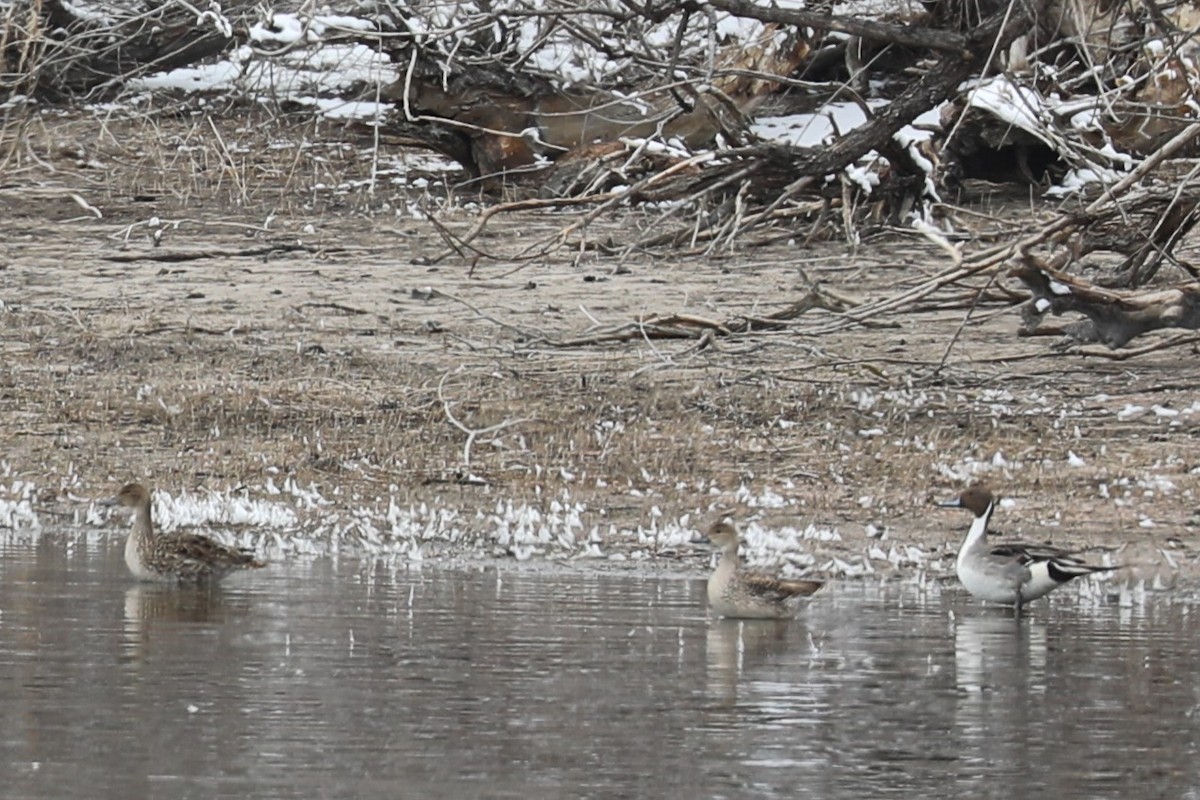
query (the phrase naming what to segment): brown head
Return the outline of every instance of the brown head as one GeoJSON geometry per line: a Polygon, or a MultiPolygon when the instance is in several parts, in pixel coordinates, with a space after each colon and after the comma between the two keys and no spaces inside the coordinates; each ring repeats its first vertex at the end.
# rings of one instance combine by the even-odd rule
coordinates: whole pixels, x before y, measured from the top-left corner
{"type": "Polygon", "coordinates": [[[995,498],[990,490],[982,484],[974,484],[969,487],[956,499],[937,503],[940,507],[954,507],[967,509],[976,517],[983,516],[995,502],[995,498]]]}
{"type": "Polygon", "coordinates": [[[723,521],[718,521],[709,528],[707,535],[707,540],[721,549],[736,548],[739,540],[739,535],[735,527],[730,523],[723,521]]]}
{"type": "Polygon", "coordinates": [[[104,504],[109,505],[121,505],[136,508],[150,503],[150,493],[144,486],[138,483],[128,483],[122,487],[116,495],[104,504]]]}

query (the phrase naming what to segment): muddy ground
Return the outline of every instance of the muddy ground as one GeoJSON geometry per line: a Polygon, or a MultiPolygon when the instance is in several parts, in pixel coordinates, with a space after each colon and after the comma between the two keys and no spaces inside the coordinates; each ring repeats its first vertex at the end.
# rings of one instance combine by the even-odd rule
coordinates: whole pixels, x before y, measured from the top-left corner
{"type": "MultiPolygon", "coordinates": [[[[994,291],[972,309],[973,288],[954,286],[923,302],[858,326],[850,316],[812,309],[784,330],[685,340],[650,339],[557,346],[561,342],[654,314],[686,314],[720,323],[764,316],[802,298],[812,281],[861,302],[891,295],[948,267],[945,253],[903,230],[878,232],[852,248],[843,237],[806,246],[781,235],[713,253],[635,252],[623,258],[564,248],[530,261],[519,254],[577,220],[578,210],[500,215],[476,244],[491,258],[448,256],[443,231],[467,231],[480,211],[468,189],[445,199],[454,173],[407,171],[429,161],[386,147],[377,159],[367,142],[333,126],[187,116],[120,123],[87,115],[44,115],[28,125],[9,154],[0,193],[0,457],[8,492],[19,479],[37,486],[35,505],[44,525],[71,521],[85,502],[135,478],[167,492],[234,489],[255,496],[290,479],[329,501],[300,519],[349,520],[389,503],[451,507],[486,541],[499,502],[524,503],[549,515],[564,498],[609,554],[637,548],[666,559],[679,549],[647,545],[646,530],[701,524],[725,511],[779,525],[836,527],[841,542],[813,542],[817,566],[861,556],[874,546],[913,545],[934,556],[952,552],[968,520],[960,512],[931,510],[930,502],[981,478],[1016,502],[998,512],[996,524],[1008,536],[1111,549],[1138,574],[1192,580],[1197,556],[1196,352],[1175,347],[1120,362],[1093,348],[1054,349],[1055,338],[1018,338],[1018,310],[994,291]]],[[[958,219],[982,243],[1013,236],[1055,211],[1040,204],[1004,204],[982,197],[958,219]]],[[[664,223],[659,211],[638,209],[603,218],[588,229],[619,244],[664,223]]]]}

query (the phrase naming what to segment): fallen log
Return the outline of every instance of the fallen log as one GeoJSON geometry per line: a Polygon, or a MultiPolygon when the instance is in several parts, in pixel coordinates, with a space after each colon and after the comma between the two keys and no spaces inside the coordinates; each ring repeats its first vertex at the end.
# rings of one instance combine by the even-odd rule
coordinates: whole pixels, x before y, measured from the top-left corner
{"type": "MultiPolygon", "coordinates": [[[[789,74],[812,53],[806,37],[770,26],[756,40],[736,42],[715,52],[710,79],[684,68],[666,84],[618,89],[585,85],[564,87],[547,77],[514,71],[501,62],[473,64],[471,69],[450,68],[425,50],[395,50],[391,57],[398,63],[410,62],[402,78],[382,88],[379,96],[396,104],[404,119],[392,128],[416,139],[427,126],[440,132],[453,131],[459,140],[445,154],[455,159],[473,176],[489,179],[527,170],[542,161],[555,159],[573,149],[631,138],[678,139],[693,147],[708,146],[719,134],[736,143],[744,137],[748,116],[779,84],[767,76],[789,74]]],[[[687,25],[687,12],[682,17],[681,28],[687,25]]]]}
{"type": "Polygon", "coordinates": [[[1032,330],[1048,312],[1057,316],[1072,312],[1083,314],[1086,319],[1063,327],[1063,332],[1079,343],[1099,342],[1111,349],[1120,349],[1137,337],[1152,331],[1170,328],[1200,330],[1200,282],[1192,282],[1169,288],[1142,292],[1105,289],[1051,267],[1033,254],[1022,253],[1020,265],[1009,271],[1030,289],[1034,298],[1022,309],[1026,331],[1032,330]]]}
{"type": "Polygon", "coordinates": [[[31,37],[26,48],[37,57],[28,59],[24,55],[14,66],[24,71],[27,82],[22,88],[43,99],[57,100],[109,90],[116,91],[132,78],[152,72],[168,72],[176,68],[193,64],[231,49],[237,42],[232,29],[226,26],[224,17],[210,11],[198,21],[196,8],[186,3],[151,4],[145,8],[113,3],[92,9],[59,0],[47,0],[35,6],[41,17],[41,25],[24,33],[31,37]]]}

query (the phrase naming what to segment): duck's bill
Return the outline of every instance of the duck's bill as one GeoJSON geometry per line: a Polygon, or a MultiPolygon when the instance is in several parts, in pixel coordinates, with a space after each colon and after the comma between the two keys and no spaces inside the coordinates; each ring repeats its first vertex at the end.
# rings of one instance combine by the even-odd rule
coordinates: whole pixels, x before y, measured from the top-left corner
{"type": "Polygon", "coordinates": [[[950,508],[961,508],[961,502],[959,498],[955,498],[955,499],[939,501],[935,501],[935,505],[939,507],[950,508]]]}

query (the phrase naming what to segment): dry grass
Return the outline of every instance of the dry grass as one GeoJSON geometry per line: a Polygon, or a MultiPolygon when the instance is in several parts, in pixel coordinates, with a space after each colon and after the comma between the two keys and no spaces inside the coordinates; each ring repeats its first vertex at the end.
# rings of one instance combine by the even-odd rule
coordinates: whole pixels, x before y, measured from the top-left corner
{"type": "MultiPolygon", "coordinates": [[[[1021,504],[1001,521],[1005,531],[1052,538],[1069,543],[1135,541],[1148,559],[1170,536],[1181,537],[1183,562],[1195,553],[1195,442],[1200,415],[1116,417],[1129,404],[1187,409],[1194,400],[1195,363],[1168,349],[1127,364],[1050,349],[1047,339],[1017,339],[1017,314],[997,299],[979,304],[946,354],[975,296],[972,287],[953,287],[921,306],[822,336],[808,333],[839,319],[816,309],[785,331],[719,338],[703,349],[689,339],[561,349],[544,343],[651,313],[684,312],[717,320],[762,315],[797,299],[807,277],[863,299],[877,299],[927,277],[944,256],[931,245],[900,237],[852,252],[833,244],[801,249],[786,241],[717,257],[626,258],[626,272],[591,254],[565,253],[538,263],[428,263],[444,247],[435,225],[395,211],[437,198],[354,188],[373,155],[336,141],[337,131],[270,130],[250,122],[149,119],[119,123],[75,117],[33,126],[32,153],[1,192],[0,422],[5,463],[41,488],[45,508],[68,507],[68,493],[97,495],[133,476],[166,488],[260,486],[289,476],[351,506],[382,496],[486,510],[503,498],[543,505],[566,494],[587,504],[593,522],[625,529],[649,524],[652,507],[669,519],[738,506],[737,487],[780,492],[787,507],[755,511],[770,521],[836,524],[848,553],[867,549],[864,526],[888,527],[894,539],[933,547],[953,538],[963,519],[929,515],[928,501],[962,486],[973,468],[1021,504]],[[447,417],[447,408],[466,429],[481,431],[465,453],[467,434],[447,417]],[[85,214],[73,193],[103,215],[85,214]],[[1087,462],[1072,468],[1068,450],[1087,462]]],[[[487,247],[502,255],[569,223],[568,215],[523,215],[487,233],[487,247]]],[[[469,228],[470,212],[444,200],[440,226],[469,228]]],[[[615,237],[642,220],[630,213],[596,223],[615,237]]]]}

